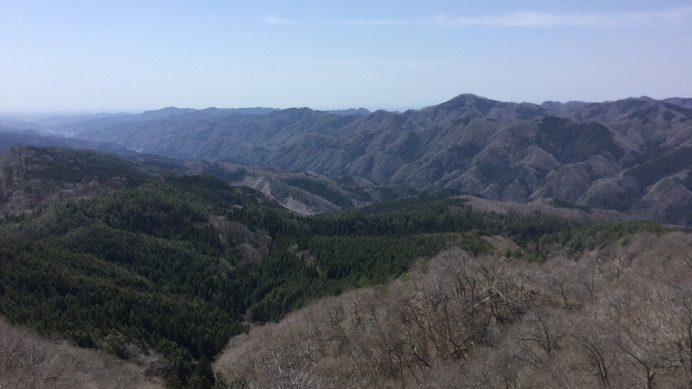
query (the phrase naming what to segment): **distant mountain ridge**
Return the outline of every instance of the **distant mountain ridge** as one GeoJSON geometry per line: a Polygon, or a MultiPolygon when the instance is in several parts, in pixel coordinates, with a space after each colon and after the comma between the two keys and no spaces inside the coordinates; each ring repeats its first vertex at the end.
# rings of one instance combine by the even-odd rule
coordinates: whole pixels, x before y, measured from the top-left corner
{"type": "Polygon", "coordinates": [[[32,117],[12,116],[5,118],[0,118],[0,128],[19,130],[34,130],[49,134],[55,134],[67,136],[72,136],[81,131],[110,127],[118,128],[136,123],[162,119],[183,114],[198,115],[208,118],[221,117],[235,114],[262,115],[279,110],[275,108],[258,107],[238,108],[218,108],[212,107],[200,110],[188,108],[165,107],[160,109],[147,111],[138,114],[132,113],[110,113],[75,115],[53,115],[32,117]]]}
{"type": "Polygon", "coordinates": [[[411,186],[417,190],[452,189],[490,199],[523,202],[549,198],[580,206],[618,210],[635,217],[692,226],[692,99],[676,98],[657,100],[645,97],[598,103],[580,102],[534,104],[503,102],[464,93],[442,104],[401,113],[384,111],[367,112],[356,110],[351,114],[325,112],[304,108],[265,111],[261,114],[214,109],[187,111],[170,108],[138,115],[136,120],[110,122],[97,118],[74,126],[71,130],[75,138],[119,144],[133,150],[186,160],[230,161],[247,165],[272,166],[295,171],[308,171],[334,178],[346,176],[362,177],[376,184],[411,186]]]}
{"type": "MultiPolygon", "coordinates": [[[[208,175],[220,178],[234,186],[245,186],[256,190],[298,214],[309,215],[336,211],[413,194],[414,190],[407,187],[377,185],[364,179],[350,178],[336,180],[308,172],[293,172],[276,168],[253,167],[226,162],[192,161],[180,161],[154,155],[140,154],[127,156],[69,147],[37,147],[24,145],[11,148],[0,154],[0,219],[6,216],[30,213],[41,206],[68,198],[88,198],[100,193],[121,189],[129,182],[138,182],[147,177],[157,176],[166,177],[208,175]]],[[[90,146],[86,140],[80,146],[90,146]]]]}

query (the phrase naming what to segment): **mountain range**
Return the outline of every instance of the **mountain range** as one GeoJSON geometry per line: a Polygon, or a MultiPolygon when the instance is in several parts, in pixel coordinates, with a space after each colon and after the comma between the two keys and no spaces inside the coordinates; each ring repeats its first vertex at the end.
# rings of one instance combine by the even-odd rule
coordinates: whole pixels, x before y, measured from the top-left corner
{"type": "Polygon", "coordinates": [[[674,226],[628,219],[650,219],[690,227],[690,100],[637,98],[607,103],[514,104],[463,95],[449,102],[417,111],[397,112],[355,110],[325,112],[308,109],[198,110],[171,108],[143,113],[49,118],[31,122],[4,122],[0,142],[0,228],[0,387],[22,388],[141,387],[192,388],[367,388],[548,387],[688,387],[692,363],[692,234],[674,226]]]}
{"type": "MultiPolygon", "coordinates": [[[[525,202],[553,199],[563,205],[618,211],[630,217],[681,225],[692,224],[692,99],[676,98],[657,100],[645,97],[598,103],[578,102],[537,104],[501,102],[465,93],[440,105],[403,112],[353,110],[326,112],[307,108],[275,109],[269,108],[192,110],[171,107],[139,114],[102,115],[29,123],[24,128],[69,136],[69,142],[86,142],[93,147],[134,155],[151,154],[184,161],[195,160],[281,169],[286,172],[304,172],[333,181],[344,177],[355,178],[374,186],[396,186],[416,191],[446,189],[494,200],[525,202]]],[[[336,208],[347,208],[352,202],[341,202],[336,208]]],[[[333,209],[319,207],[308,212],[333,209]]]]}

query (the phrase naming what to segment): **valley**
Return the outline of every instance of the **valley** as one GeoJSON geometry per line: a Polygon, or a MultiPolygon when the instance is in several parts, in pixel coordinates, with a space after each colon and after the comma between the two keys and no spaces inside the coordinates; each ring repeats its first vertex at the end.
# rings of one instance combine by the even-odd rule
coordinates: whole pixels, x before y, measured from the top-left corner
{"type": "Polygon", "coordinates": [[[589,387],[685,387],[692,378],[690,292],[692,205],[692,100],[636,98],[604,103],[505,103],[467,94],[438,105],[404,112],[353,110],[330,112],[308,109],[165,109],[143,113],[70,117],[32,122],[0,122],[0,316],[0,387],[326,388],[589,387]]]}

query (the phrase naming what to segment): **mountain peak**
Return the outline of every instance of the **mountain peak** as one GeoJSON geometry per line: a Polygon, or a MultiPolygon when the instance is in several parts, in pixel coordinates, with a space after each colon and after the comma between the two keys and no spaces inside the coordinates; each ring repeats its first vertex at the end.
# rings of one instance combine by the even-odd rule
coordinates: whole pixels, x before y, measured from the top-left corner
{"type": "Polygon", "coordinates": [[[170,107],[165,107],[161,109],[155,110],[146,111],[141,115],[148,119],[160,119],[175,115],[187,113],[196,111],[194,109],[188,108],[180,108],[169,106],[170,107]]]}
{"type": "Polygon", "coordinates": [[[439,105],[459,106],[463,105],[468,107],[469,106],[476,106],[480,104],[490,104],[499,103],[499,101],[493,100],[473,94],[465,93],[466,94],[461,94],[439,105]]]}

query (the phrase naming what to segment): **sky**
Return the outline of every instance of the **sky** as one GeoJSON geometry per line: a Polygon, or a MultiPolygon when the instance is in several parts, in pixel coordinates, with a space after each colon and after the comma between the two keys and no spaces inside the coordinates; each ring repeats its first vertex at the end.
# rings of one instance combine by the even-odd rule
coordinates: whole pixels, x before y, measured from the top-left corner
{"type": "Polygon", "coordinates": [[[138,112],[170,106],[195,108],[218,107],[255,107],[335,109],[356,108],[404,110],[439,104],[465,92],[501,101],[530,102],[583,100],[596,102],[631,97],[692,97],[692,3],[688,0],[475,1],[447,0],[220,1],[136,0],[0,0],[0,112],[138,112]]]}

